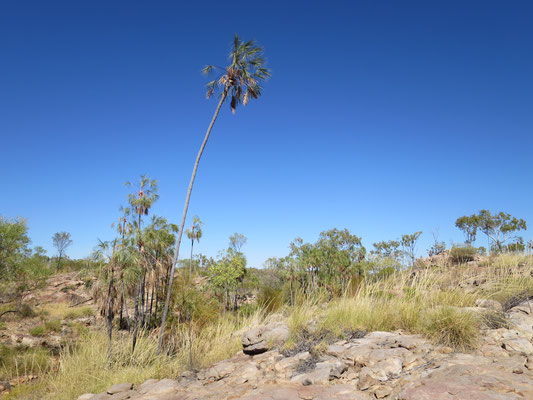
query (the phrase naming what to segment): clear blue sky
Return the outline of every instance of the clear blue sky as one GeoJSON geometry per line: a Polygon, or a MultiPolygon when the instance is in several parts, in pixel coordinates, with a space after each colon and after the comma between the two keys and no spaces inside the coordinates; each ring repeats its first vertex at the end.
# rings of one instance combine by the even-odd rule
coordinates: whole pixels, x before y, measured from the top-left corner
{"type": "MultiPolygon", "coordinates": [[[[159,181],[161,198],[152,211],[178,223],[193,162],[216,103],[205,99],[203,65],[225,63],[233,33],[261,42],[273,73],[262,98],[231,114],[228,106],[224,107],[200,165],[188,219],[197,213],[205,223],[203,239],[196,248],[209,256],[226,247],[229,235],[237,231],[249,237],[245,250],[251,266],[260,266],[268,256],[285,256],[289,242],[296,236],[313,242],[321,230],[346,227],[363,238],[365,245],[420,230],[425,231],[418,247],[421,254],[430,246],[432,230],[440,226],[440,240],[462,242],[463,236],[454,226],[455,218],[484,208],[507,211],[533,224],[533,156],[533,3],[529,1],[446,1],[246,2],[204,2],[26,1],[0,2],[0,124],[2,179],[0,194],[0,215],[27,217],[32,241],[54,253],[50,237],[57,231],[70,231],[74,242],[68,253],[72,257],[87,257],[99,238],[108,240],[127,190],[122,183],[145,174],[159,181]]],[[[190,245],[185,243],[182,253],[187,257],[190,245]]]]}

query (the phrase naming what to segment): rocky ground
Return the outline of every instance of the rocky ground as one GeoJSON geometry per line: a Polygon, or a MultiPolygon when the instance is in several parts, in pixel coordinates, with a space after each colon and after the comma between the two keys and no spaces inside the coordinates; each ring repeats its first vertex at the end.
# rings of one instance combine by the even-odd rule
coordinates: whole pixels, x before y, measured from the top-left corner
{"type": "MultiPolygon", "coordinates": [[[[2,320],[0,332],[0,345],[16,349],[44,349],[49,352],[51,364],[57,364],[57,357],[62,347],[76,338],[75,326],[90,326],[95,324],[97,320],[95,306],[91,295],[91,291],[84,280],[79,279],[78,274],[73,272],[55,275],[49,278],[45,286],[25,296],[24,304],[31,306],[32,315],[22,317],[18,314],[13,313],[7,314],[2,320]],[[38,335],[31,333],[33,327],[42,326],[49,321],[55,321],[54,329],[49,329],[38,335]]],[[[21,367],[19,375],[8,380],[0,380],[0,399],[11,387],[37,379],[38,375],[25,373],[24,368],[21,367]]]]}
{"type": "MultiPolygon", "coordinates": [[[[113,386],[101,394],[83,394],[78,400],[124,399],[151,400],[241,399],[252,400],[330,399],[357,400],[367,399],[436,400],[460,399],[481,400],[533,399],[533,301],[525,301],[507,311],[509,326],[483,330],[480,344],[476,351],[461,353],[447,347],[435,346],[420,336],[396,332],[352,332],[348,338],[317,349],[311,342],[289,350],[280,345],[288,338],[289,330],[283,322],[275,322],[243,334],[243,351],[232,358],[218,363],[206,370],[183,373],[179,379],[150,380],[136,387],[128,383],[113,386]]],[[[501,305],[493,301],[484,301],[466,311],[484,312],[488,309],[501,310],[501,305]]]]}

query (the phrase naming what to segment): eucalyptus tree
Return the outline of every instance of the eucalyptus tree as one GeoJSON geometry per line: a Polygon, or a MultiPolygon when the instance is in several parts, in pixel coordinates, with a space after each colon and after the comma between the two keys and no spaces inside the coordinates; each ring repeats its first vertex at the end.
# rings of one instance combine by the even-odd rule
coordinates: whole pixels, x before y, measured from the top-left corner
{"type": "Polygon", "coordinates": [[[211,266],[208,271],[210,279],[210,283],[217,289],[221,291],[224,299],[225,309],[230,309],[233,297],[233,307],[236,308],[237,302],[237,293],[238,285],[244,278],[246,271],[246,259],[243,253],[235,251],[233,248],[228,248],[226,252],[217,263],[211,266]]]}
{"type": "Polygon", "coordinates": [[[416,244],[419,238],[423,233],[422,231],[418,231],[412,234],[406,234],[402,235],[401,240],[401,244],[404,250],[404,253],[409,257],[411,261],[411,265],[414,265],[415,261],[415,256],[416,244]]]}
{"type": "Polygon", "coordinates": [[[70,233],[62,231],[64,232],[56,232],[52,238],[53,244],[56,248],[58,252],[58,263],[57,261],[58,270],[61,266],[61,260],[65,254],[66,250],[72,243],[71,237],[70,233]]]}
{"type": "Polygon", "coordinates": [[[190,228],[187,228],[186,232],[185,232],[187,236],[191,241],[190,264],[189,269],[189,273],[192,274],[193,258],[193,251],[194,241],[196,240],[198,243],[202,236],[202,229],[203,223],[198,216],[194,216],[192,224],[190,228]]]}
{"type": "Polygon", "coordinates": [[[237,105],[241,103],[246,106],[250,99],[257,99],[261,94],[262,82],[269,78],[270,74],[263,56],[263,48],[253,41],[243,41],[235,34],[232,49],[229,56],[230,64],[224,68],[220,68],[213,65],[206,66],[203,71],[206,75],[217,70],[220,74],[212,81],[207,84],[206,98],[213,96],[216,90],[220,88],[220,99],[203,140],[197,155],[189,184],[181,221],[178,232],[174,254],[172,261],[172,268],[161,323],[158,347],[158,353],[161,352],[166,321],[170,300],[175,266],[179,258],[179,251],[186,218],[191,194],[199,163],[213,127],[223,103],[230,97],[230,108],[234,114],[237,105]]]}
{"type": "Polygon", "coordinates": [[[516,232],[527,229],[526,220],[517,218],[508,213],[502,212],[493,215],[487,210],[481,210],[477,215],[477,223],[480,229],[493,243],[493,247],[500,253],[505,250],[504,243],[511,239],[518,239],[515,235],[516,232]]]}
{"type": "Polygon", "coordinates": [[[462,231],[465,236],[465,244],[471,245],[475,242],[478,228],[480,227],[480,217],[476,214],[469,216],[463,216],[457,219],[455,223],[455,226],[462,231]]]}

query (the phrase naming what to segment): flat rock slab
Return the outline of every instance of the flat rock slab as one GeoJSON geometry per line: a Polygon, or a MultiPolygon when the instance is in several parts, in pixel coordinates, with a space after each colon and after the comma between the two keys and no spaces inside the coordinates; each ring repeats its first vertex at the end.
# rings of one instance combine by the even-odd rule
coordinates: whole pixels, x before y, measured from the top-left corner
{"type": "Polygon", "coordinates": [[[495,364],[475,365],[451,365],[435,372],[429,376],[404,388],[399,396],[399,400],[457,400],[461,399],[470,400],[514,400],[533,399],[533,377],[520,371],[520,360],[516,360],[515,368],[510,364],[504,366],[495,364]]]}
{"type": "Polygon", "coordinates": [[[122,383],[120,384],[116,384],[107,389],[107,393],[112,395],[121,392],[125,392],[130,390],[133,389],[133,384],[131,383],[122,383]]]}

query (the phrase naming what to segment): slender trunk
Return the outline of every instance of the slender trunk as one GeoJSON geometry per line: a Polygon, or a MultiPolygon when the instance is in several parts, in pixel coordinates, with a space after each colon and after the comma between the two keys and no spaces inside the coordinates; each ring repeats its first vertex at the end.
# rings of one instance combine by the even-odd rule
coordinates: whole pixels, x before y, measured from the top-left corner
{"type": "Polygon", "coordinates": [[[192,275],[192,268],[193,258],[192,260],[193,255],[193,251],[194,239],[192,239],[191,244],[190,261],[190,275],[192,275]]]}
{"type": "MultiPolygon", "coordinates": [[[[108,327],[108,350],[107,354],[108,368],[111,368],[111,361],[112,339],[112,324],[114,315],[113,314],[113,300],[114,300],[113,296],[114,274],[114,265],[112,260],[109,265],[110,271],[110,278],[108,290],[108,299],[107,297],[108,303],[107,321],[108,327]]],[[[113,255],[115,251],[115,246],[113,246],[113,255]]]]}
{"type": "Polygon", "coordinates": [[[162,349],[163,337],[170,300],[171,293],[174,276],[174,269],[179,257],[179,252],[182,235],[188,209],[191,194],[199,162],[207,142],[213,126],[218,116],[219,111],[227,96],[227,92],[228,88],[226,86],[207,131],[197,156],[193,169],[191,178],[188,189],[181,222],[178,233],[174,255],[172,261],[171,270],[165,303],[163,311],[160,331],[158,347],[157,353],[160,354],[162,349]]]}
{"type": "Polygon", "coordinates": [[[149,309],[148,322],[147,326],[150,327],[151,322],[152,314],[154,299],[154,295],[156,288],[155,290],[155,286],[156,285],[152,286],[152,293],[150,299],[150,305],[149,309]]]}
{"type": "Polygon", "coordinates": [[[111,277],[108,293],[108,316],[107,320],[108,326],[108,352],[107,356],[108,360],[108,368],[111,368],[111,360],[112,338],[112,332],[113,310],[113,299],[111,298],[113,283],[113,277],[111,277]]]}
{"type": "Polygon", "coordinates": [[[122,301],[125,314],[126,325],[127,325],[129,332],[130,326],[129,315],[128,310],[125,293],[125,289],[123,279],[121,283],[122,289],[122,301]]]}
{"type": "Polygon", "coordinates": [[[293,291],[293,280],[291,276],[290,281],[290,305],[291,307],[294,306],[293,291]]]}
{"type": "Polygon", "coordinates": [[[134,352],[136,344],[138,331],[139,317],[139,298],[141,290],[141,285],[142,281],[140,277],[137,285],[135,297],[135,302],[134,323],[133,339],[132,348],[132,353],[134,352]]]}

